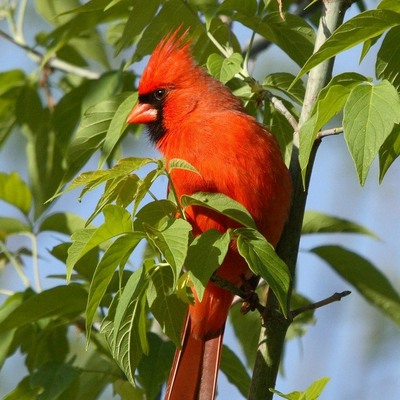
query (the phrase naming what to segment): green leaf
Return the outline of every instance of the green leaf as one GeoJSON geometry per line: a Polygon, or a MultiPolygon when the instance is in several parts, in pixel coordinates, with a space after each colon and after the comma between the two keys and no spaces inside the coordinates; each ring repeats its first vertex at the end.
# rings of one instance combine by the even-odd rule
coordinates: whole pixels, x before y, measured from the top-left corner
{"type": "Polygon", "coordinates": [[[237,243],[239,253],[246,261],[252,271],[257,275],[259,275],[266,281],[277,298],[285,317],[288,311],[288,294],[291,278],[289,270],[287,266],[277,255],[273,247],[258,231],[247,228],[239,228],[234,231],[238,236],[237,243]]]}
{"type": "Polygon", "coordinates": [[[115,270],[119,266],[123,267],[130,255],[145,235],[140,232],[132,232],[119,237],[107,248],[94,273],[90,286],[86,310],[86,332],[87,340],[89,340],[91,335],[92,325],[96,312],[114,275],[115,270]]]}
{"type": "Polygon", "coordinates": [[[385,9],[394,11],[398,13],[400,13],[400,3],[396,0],[381,0],[377,7],[379,9],[385,9]]]}
{"type": "Polygon", "coordinates": [[[203,232],[193,240],[189,247],[185,263],[185,267],[190,273],[198,298],[201,301],[203,297],[205,287],[212,275],[222,263],[227,253],[230,242],[230,233],[228,232],[222,233],[214,229],[203,232]]]}
{"type": "Polygon", "coordinates": [[[148,332],[149,351],[148,355],[143,356],[138,367],[138,380],[143,388],[144,387],[146,394],[146,398],[150,400],[155,400],[160,392],[162,384],[165,382],[165,377],[169,374],[175,351],[175,347],[172,342],[164,340],[154,333],[148,332]]]}
{"type": "Polygon", "coordinates": [[[233,14],[232,18],[253,30],[265,38],[278,46],[295,62],[301,67],[311,55],[313,51],[315,38],[314,30],[307,23],[304,19],[289,13],[285,14],[285,19],[282,18],[279,12],[273,12],[269,13],[264,17],[244,15],[241,11],[233,14]]]}
{"type": "Polygon", "coordinates": [[[380,174],[379,179],[381,183],[387,171],[394,161],[397,159],[400,154],[400,125],[396,124],[393,129],[391,133],[387,138],[381,147],[379,151],[379,158],[380,174]]]}
{"type": "Polygon", "coordinates": [[[211,75],[225,84],[233,78],[237,74],[242,71],[243,57],[238,53],[232,53],[229,57],[225,58],[219,55],[214,53],[209,56],[207,62],[207,67],[211,75]]]}
{"type": "Polygon", "coordinates": [[[0,215],[0,240],[4,240],[7,236],[15,234],[17,234],[25,232],[31,232],[32,228],[28,225],[24,223],[17,219],[8,217],[1,217],[0,215]]]}
{"type": "Polygon", "coordinates": [[[194,167],[188,162],[182,159],[181,159],[173,158],[175,159],[171,159],[168,164],[168,171],[170,172],[175,169],[181,169],[193,172],[201,176],[201,174],[197,171],[198,170],[194,167]]]}
{"type": "Polygon", "coordinates": [[[374,233],[362,226],[354,222],[344,219],[322,213],[315,211],[306,211],[303,221],[302,234],[329,233],[352,233],[363,234],[371,237],[377,239],[377,237],[374,233]]]}
{"type": "Polygon", "coordinates": [[[119,160],[113,167],[112,169],[106,170],[99,170],[82,173],[73,180],[68,188],[64,191],[56,194],[56,196],[74,189],[81,186],[85,186],[80,196],[80,199],[88,192],[96,188],[107,181],[125,177],[144,166],[150,163],[157,163],[157,161],[149,158],[141,158],[132,157],[119,160]]]}
{"type": "MultiPolygon", "coordinates": [[[[285,163],[289,165],[291,157],[292,152],[293,138],[293,128],[285,116],[278,112],[272,103],[268,101],[264,105],[264,110],[263,123],[274,135],[278,141],[285,163]]],[[[297,115],[297,110],[294,109],[293,105],[281,97],[280,99],[288,110],[294,115],[297,115]]]]}
{"type": "MultiPolygon", "coordinates": [[[[98,167],[100,169],[113,152],[115,147],[122,137],[128,124],[126,120],[129,113],[132,108],[137,101],[137,93],[132,94],[126,94],[126,98],[121,103],[118,107],[112,119],[106,134],[98,167]]],[[[123,94],[121,94],[122,99],[123,94]]]]}
{"type": "Polygon", "coordinates": [[[177,279],[182,268],[186,257],[189,238],[189,233],[192,229],[191,225],[186,221],[180,218],[172,221],[165,229],[159,230],[147,224],[143,224],[145,232],[150,240],[161,253],[165,257],[166,261],[170,264],[174,273],[174,279],[177,279]]]}
{"type": "Polygon", "coordinates": [[[28,345],[21,341],[20,347],[28,354],[25,360],[25,364],[30,371],[40,368],[45,363],[54,361],[59,362],[64,362],[68,355],[70,349],[67,337],[68,333],[68,328],[67,324],[60,324],[60,321],[54,320],[47,324],[42,324],[46,326],[39,330],[32,326],[21,328],[19,332],[23,331],[22,336],[32,336],[35,338],[28,345]]]}
{"type": "Polygon", "coordinates": [[[244,206],[227,196],[221,193],[213,193],[199,192],[189,196],[184,194],[181,198],[182,207],[195,206],[201,206],[218,212],[247,227],[256,229],[254,220],[244,206]]]}
{"type": "MultiPolygon", "coordinates": [[[[126,99],[127,93],[120,93],[89,108],[84,115],[75,137],[68,149],[67,160],[67,171],[63,179],[62,184],[67,183],[86,163],[96,150],[100,148],[104,141],[110,126],[112,120],[121,103],[126,99]]],[[[104,79],[104,83],[99,85],[98,92],[93,92],[90,98],[85,98],[85,101],[91,103],[96,99],[97,100],[107,96],[110,97],[118,88],[120,77],[119,75],[111,75],[104,79]]],[[[85,104],[81,105],[85,110],[85,104]]]]}
{"type": "MultiPolygon", "coordinates": [[[[24,299],[24,293],[20,292],[13,294],[7,298],[1,305],[0,310],[0,321],[3,321],[7,316],[11,315],[16,308],[20,306],[24,299]]],[[[11,329],[0,333],[0,370],[3,365],[10,352],[10,348],[14,339],[15,329],[11,329]]]]}
{"type": "Polygon", "coordinates": [[[88,252],[102,243],[112,238],[128,232],[132,232],[132,223],[130,215],[126,210],[121,207],[114,205],[107,205],[103,210],[105,221],[98,229],[88,229],[88,228],[75,232],[72,236],[73,243],[68,250],[67,267],[67,282],[70,278],[75,264],[88,252]]]}
{"type": "Polygon", "coordinates": [[[61,212],[59,213],[51,214],[44,219],[40,226],[39,230],[40,232],[49,231],[53,231],[65,234],[67,235],[71,235],[75,232],[84,228],[85,226],[85,220],[81,217],[73,213],[67,212],[61,212]]]}
{"type": "Polygon", "coordinates": [[[134,230],[144,230],[144,224],[149,225],[157,229],[161,229],[164,225],[170,218],[174,218],[178,211],[177,205],[169,200],[164,200],[164,199],[151,202],[145,205],[137,212],[135,221],[134,222],[134,230]]]}
{"type": "Polygon", "coordinates": [[[31,385],[30,381],[31,377],[30,376],[26,376],[20,381],[14,390],[6,395],[3,400],[37,400],[38,397],[40,393],[40,388],[35,388],[37,389],[32,388],[31,385]]]}
{"type": "Polygon", "coordinates": [[[244,397],[247,397],[249,391],[250,385],[250,377],[246,369],[238,357],[230,348],[223,344],[222,352],[220,369],[224,372],[230,383],[234,385],[244,397]]]}
{"type": "Polygon", "coordinates": [[[310,250],[324,260],[338,273],[346,280],[354,286],[366,300],[377,307],[387,316],[393,320],[396,324],[400,325],[400,297],[388,279],[374,266],[369,261],[357,254],[349,250],[339,246],[322,246],[310,250]]]}
{"type": "Polygon", "coordinates": [[[295,76],[289,73],[283,72],[273,73],[266,76],[262,84],[263,87],[268,90],[273,89],[278,90],[282,92],[288,96],[298,104],[302,105],[305,94],[305,90],[304,85],[302,81],[297,81],[292,87],[291,85],[295,78],[295,76]]]}
{"type": "Polygon", "coordinates": [[[39,388],[42,390],[37,400],[57,400],[69,387],[78,377],[80,372],[69,364],[57,362],[49,362],[40,367],[40,369],[34,372],[31,377],[31,384],[33,388],[39,388]]]}
{"type": "Polygon", "coordinates": [[[392,131],[395,124],[400,122],[400,100],[399,95],[394,87],[387,81],[383,81],[375,85],[360,85],[354,88],[350,94],[344,109],[343,125],[344,129],[344,135],[355,165],[362,186],[365,182],[366,178],[372,162],[378,153],[381,146],[392,131]]]}
{"type": "Polygon", "coordinates": [[[146,299],[144,292],[148,285],[148,281],[146,278],[145,268],[140,268],[131,275],[120,297],[118,302],[114,299],[109,313],[103,322],[101,328],[101,333],[105,336],[113,357],[124,372],[130,383],[135,387],[135,371],[144,353],[148,355],[149,349],[146,333],[146,299]]]}
{"type": "Polygon", "coordinates": [[[300,147],[299,160],[301,167],[304,181],[311,151],[319,130],[341,111],[347,100],[353,88],[368,79],[361,75],[354,73],[343,73],[333,78],[325,88],[321,90],[311,116],[301,127],[300,132],[300,147]]]}
{"type": "Polygon", "coordinates": [[[302,76],[314,67],[322,62],[327,60],[346,50],[351,48],[367,40],[378,36],[388,29],[395,26],[400,25],[400,14],[389,10],[369,10],[357,15],[344,23],[329,37],[327,41],[323,43],[316,53],[311,56],[304,65],[296,78],[296,82],[302,76]]]}
{"type": "MultiPolygon", "coordinates": [[[[46,63],[51,56],[68,44],[73,45],[82,55],[87,56],[109,68],[102,38],[98,32],[97,28],[100,24],[115,19],[126,18],[129,11],[130,2],[126,1],[119,2],[115,7],[111,7],[106,13],[104,10],[110,2],[106,0],[93,0],[78,8],[70,10],[62,14],[63,19],[61,24],[46,37],[45,44],[48,50],[42,63],[46,63]],[[63,18],[70,13],[76,14],[70,18],[63,18]]],[[[70,6],[74,7],[74,3],[70,6]]]]}
{"type": "Polygon", "coordinates": [[[128,19],[124,24],[124,30],[116,47],[115,54],[113,55],[117,56],[121,51],[123,49],[132,45],[132,41],[135,37],[141,33],[148,23],[152,21],[160,5],[160,0],[137,0],[133,2],[128,19]]]}
{"type": "Polygon", "coordinates": [[[236,336],[240,344],[242,350],[246,358],[247,366],[251,369],[253,369],[259,344],[261,325],[261,319],[257,312],[250,312],[244,315],[241,311],[241,303],[234,303],[230,310],[229,316],[236,336]]]}
{"type": "Polygon", "coordinates": [[[26,78],[23,72],[19,70],[10,70],[0,73],[0,147],[4,144],[16,123],[16,109],[18,100],[21,92],[26,84],[26,78]]]}
{"type": "Polygon", "coordinates": [[[326,385],[329,381],[329,378],[324,377],[314,382],[303,392],[298,392],[298,391],[287,394],[284,394],[276,390],[270,388],[270,391],[276,394],[285,399],[292,400],[315,400],[319,398],[322,392],[326,385]]]}
{"type": "Polygon", "coordinates": [[[398,39],[400,35],[400,27],[395,27],[390,30],[386,35],[379,50],[377,55],[376,68],[376,74],[377,78],[384,79],[388,80],[398,91],[400,88],[400,43],[398,39]]]}
{"type": "Polygon", "coordinates": [[[51,317],[70,316],[74,317],[84,310],[87,298],[87,293],[80,285],[70,285],[68,286],[58,286],[34,295],[22,303],[0,323],[0,332],[19,327],[41,319],[51,317]]]}
{"type": "Polygon", "coordinates": [[[180,300],[179,299],[174,291],[175,287],[175,279],[173,271],[168,267],[155,267],[150,274],[150,283],[147,292],[147,298],[151,311],[161,327],[163,331],[172,341],[178,348],[181,344],[181,337],[182,327],[187,308],[187,305],[180,300]]]}
{"type": "Polygon", "coordinates": [[[30,189],[26,183],[22,180],[18,173],[14,172],[7,174],[0,171],[0,199],[16,207],[26,215],[28,214],[31,208],[32,204],[32,195],[30,189]]]}

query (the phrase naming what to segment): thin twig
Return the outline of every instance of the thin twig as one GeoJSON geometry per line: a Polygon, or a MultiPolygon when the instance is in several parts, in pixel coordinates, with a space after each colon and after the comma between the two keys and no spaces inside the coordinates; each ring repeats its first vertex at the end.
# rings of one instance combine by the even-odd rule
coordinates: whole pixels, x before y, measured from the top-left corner
{"type": "MultiPolygon", "coordinates": [[[[71,64],[55,57],[54,57],[49,60],[47,64],[52,68],[60,71],[73,74],[79,76],[83,78],[90,79],[94,80],[99,78],[100,74],[96,72],[85,69],[71,64]]],[[[43,54],[27,45],[16,40],[5,32],[0,29],[0,36],[22,49],[26,51],[38,64],[41,64],[44,58],[43,54]]]]}
{"type": "Polygon", "coordinates": [[[317,309],[330,304],[334,302],[339,301],[344,297],[345,297],[351,294],[351,291],[344,291],[340,293],[336,292],[331,296],[327,298],[320,301],[303,306],[291,311],[290,314],[291,318],[293,319],[299,315],[305,312],[317,309]]]}
{"type": "Polygon", "coordinates": [[[283,103],[280,99],[274,96],[269,92],[268,91],[264,91],[264,96],[268,98],[268,99],[273,105],[276,110],[285,117],[292,127],[294,131],[298,131],[298,123],[296,119],[290,112],[283,103]]]}
{"type": "Polygon", "coordinates": [[[320,131],[317,135],[316,140],[320,140],[324,138],[329,136],[336,135],[340,134],[344,132],[343,127],[336,127],[338,128],[334,128],[320,131]]]}

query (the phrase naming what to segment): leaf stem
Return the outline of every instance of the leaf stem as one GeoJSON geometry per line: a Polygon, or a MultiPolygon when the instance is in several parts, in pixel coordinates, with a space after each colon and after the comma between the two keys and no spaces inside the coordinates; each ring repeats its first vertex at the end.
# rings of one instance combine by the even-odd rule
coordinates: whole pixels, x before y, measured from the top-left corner
{"type": "Polygon", "coordinates": [[[32,263],[33,269],[34,279],[36,290],[39,294],[42,291],[42,287],[40,277],[39,265],[38,260],[39,255],[38,254],[37,238],[36,235],[30,232],[25,232],[22,234],[26,236],[31,240],[32,248],[32,263]]]}
{"type": "Polygon", "coordinates": [[[11,253],[6,246],[3,241],[0,241],[0,249],[5,255],[11,264],[12,264],[20,278],[22,282],[26,288],[30,287],[30,282],[28,278],[24,272],[23,269],[21,265],[16,258],[11,253]]]}
{"type": "Polygon", "coordinates": [[[18,11],[16,26],[16,34],[18,39],[21,43],[25,43],[24,35],[23,30],[25,17],[27,4],[27,0],[20,0],[20,3],[18,11]]]}

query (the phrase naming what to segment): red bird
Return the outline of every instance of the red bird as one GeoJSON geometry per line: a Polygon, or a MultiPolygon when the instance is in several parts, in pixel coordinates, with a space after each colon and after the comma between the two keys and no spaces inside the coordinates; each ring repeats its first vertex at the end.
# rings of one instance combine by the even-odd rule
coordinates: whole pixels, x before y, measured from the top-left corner
{"type": "MultiPolygon", "coordinates": [[[[279,239],[288,214],[291,200],[291,182],[289,173],[282,159],[280,149],[273,135],[257,122],[255,118],[247,114],[240,101],[220,82],[212,77],[195,63],[190,52],[186,33],[180,36],[178,30],[164,38],[155,49],[145,69],[140,82],[138,102],[129,115],[128,122],[134,124],[147,124],[150,137],[167,161],[175,158],[184,159],[196,168],[202,176],[186,170],[174,169],[170,174],[178,196],[189,195],[198,192],[216,192],[225,194],[244,205],[252,216],[260,232],[275,246],[279,239]]],[[[234,294],[209,282],[206,287],[202,301],[198,300],[195,292],[195,304],[190,306],[182,338],[182,350],[177,350],[167,386],[166,400],[214,400],[225,323],[234,294]]],[[[187,220],[192,224],[194,236],[213,228],[223,232],[238,225],[228,218],[204,208],[194,206],[186,209],[187,220]]],[[[247,265],[233,244],[217,274],[238,287],[243,283],[243,276],[251,276],[247,265]]]]}

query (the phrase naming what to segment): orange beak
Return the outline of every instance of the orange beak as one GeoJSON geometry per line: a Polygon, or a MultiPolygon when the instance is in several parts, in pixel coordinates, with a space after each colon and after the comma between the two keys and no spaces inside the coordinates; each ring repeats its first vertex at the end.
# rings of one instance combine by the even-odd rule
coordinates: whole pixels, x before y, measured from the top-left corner
{"type": "Polygon", "coordinates": [[[143,103],[138,102],[132,110],[127,119],[127,122],[131,124],[145,124],[153,122],[157,120],[157,109],[153,107],[149,104],[143,103]]]}

